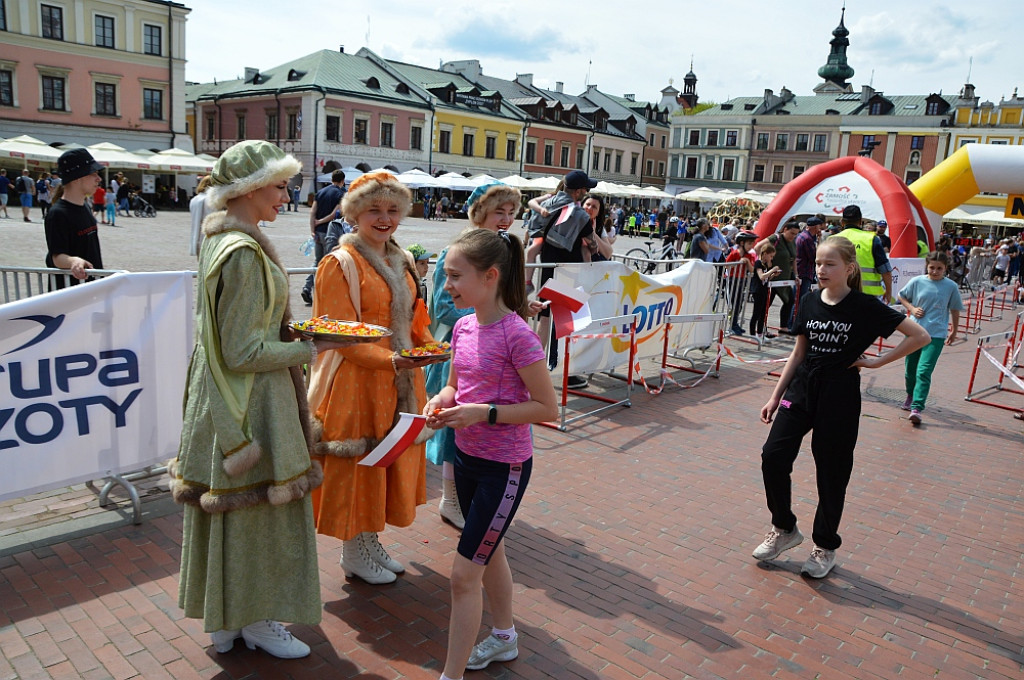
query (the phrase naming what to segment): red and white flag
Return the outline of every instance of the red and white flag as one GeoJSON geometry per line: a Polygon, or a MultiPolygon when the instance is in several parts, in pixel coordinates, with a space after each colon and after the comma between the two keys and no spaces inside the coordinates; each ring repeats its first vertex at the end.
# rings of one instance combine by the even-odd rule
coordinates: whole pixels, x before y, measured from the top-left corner
{"type": "Polygon", "coordinates": [[[575,288],[566,283],[552,278],[547,281],[538,293],[538,298],[550,301],[551,312],[555,331],[555,337],[559,339],[567,336],[590,325],[591,321],[591,315],[588,302],[590,296],[580,288],[575,288]]]}
{"type": "Polygon", "coordinates": [[[379,444],[368,454],[357,463],[361,465],[377,467],[387,467],[395,461],[414,442],[425,426],[426,420],[425,416],[403,412],[399,414],[399,421],[379,444]]]}

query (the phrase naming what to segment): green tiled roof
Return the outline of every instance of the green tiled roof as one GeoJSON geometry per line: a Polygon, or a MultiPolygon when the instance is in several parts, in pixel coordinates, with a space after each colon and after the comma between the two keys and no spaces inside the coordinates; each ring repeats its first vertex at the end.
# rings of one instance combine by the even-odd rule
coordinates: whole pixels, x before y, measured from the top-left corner
{"type": "MultiPolygon", "coordinates": [[[[826,115],[827,110],[836,111],[840,115],[868,115],[868,105],[861,101],[861,94],[857,92],[834,96],[828,95],[796,96],[783,104],[767,112],[760,110],[764,103],[764,97],[741,97],[733,98],[700,112],[697,116],[734,115],[772,115],[780,113],[794,115],[826,115]],[[731,105],[731,109],[723,109],[723,105],[727,106],[731,105]],[[747,106],[752,106],[748,111],[747,106]]],[[[906,116],[924,116],[929,95],[886,95],[881,91],[874,93],[893,103],[893,110],[883,115],[906,116]]],[[[952,106],[957,99],[957,95],[939,95],[952,106]]]]}
{"type": "MultiPolygon", "coordinates": [[[[457,92],[468,92],[480,89],[471,81],[460,74],[443,71],[398,61],[387,60],[388,64],[411,81],[418,84],[425,89],[446,87],[450,84],[454,85],[457,92]]],[[[525,112],[510,104],[504,99],[505,93],[501,92],[503,99],[498,111],[484,110],[479,107],[459,102],[453,103],[435,102],[435,106],[499,116],[518,121],[526,119],[525,112]]]]}

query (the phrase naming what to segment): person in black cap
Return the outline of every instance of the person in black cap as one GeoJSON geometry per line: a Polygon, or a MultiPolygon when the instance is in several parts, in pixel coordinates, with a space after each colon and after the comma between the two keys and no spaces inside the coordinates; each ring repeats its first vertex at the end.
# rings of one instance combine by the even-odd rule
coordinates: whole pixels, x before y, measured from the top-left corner
{"type": "MultiPolygon", "coordinates": [[[[541,204],[548,212],[547,224],[543,230],[543,241],[540,256],[543,263],[584,263],[583,240],[592,236],[593,230],[591,218],[579,205],[586,193],[597,186],[597,181],[592,179],[583,170],[573,170],[564,177],[565,188],[541,204]],[[558,221],[563,208],[573,206],[568,218],[558,221]]],[[[550,309],[544,309],[540,314],[539,336],[549,351],[549,366],[557,365],[557,344],[551,342],[550,309]]],[[[568,386],[573,389],[581,389],[589,384],[583,376],[569,376],[568,386]]],[[[554,268],[541,268],[540,286],[554,276],[554,268]]]]}
{"type": "Polygon", "coordinates": [[[796,272],[798,287],[798,301],[811,290],[811,285],[816,282],[815,267],[815,259],[818,240],[821,233],[824,220],[820,215],[814,215],[806,220],[806,229],[799,234],[795,242],[796,248],[796,272]]]}
{"type": "Polygon", "coordinates": [[[850,205],[844,208],[842,222],[843,229],[838,235],[851,241],[856,249],[858,263],[861,269],[861,291],[878,298],[888,305],[892,300],[892,267],[881,242],[872,227],[862,228],[863,221],[861,209],[856,205],[850,205]]]}
{"type": "MultiPolygon", "coordinates": [[[[73,285],[88,278],[86,269],[103,269],[97,223],[91,211],[85,204],[86,198],[91,196],[101,181],[99,173],[104,167],[95,161],[87,149],[77,148],[65,152],[58,158],[58,170],[63,182],[54,196],[54,203],[44,219],[44,228],[47,246],[46,267],[71,270],[73,285]]],[[[57,289],[65,288],[65,277],[55,275],[52,286],[57,289]]]]}

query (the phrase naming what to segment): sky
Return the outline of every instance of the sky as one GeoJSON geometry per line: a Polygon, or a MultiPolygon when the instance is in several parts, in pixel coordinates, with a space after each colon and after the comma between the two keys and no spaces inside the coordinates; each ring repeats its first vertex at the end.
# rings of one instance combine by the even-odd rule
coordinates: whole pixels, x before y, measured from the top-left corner
{"type": "MultiPolygon", "coordinates": [[[[299,3],[259,0],[179,0],[188,6],[186,80],[200,83],[242,77],[245,67],[267,69],[322,49],[356,52],[364,45],[383,57],[437,68],[442,61],[478,59],[485,75],[511,79],[518,73],[534,73],[534,84],[551,89],[560,80],[568,93],[581,94],[589,82],[610,95],[635,94],[637,99],[657,102],[670,80],[680,91],[692,57],[700,101],[722,102],[732,97],[761,95],[767,87],[777,92],[785,86],[798,95],[811,95],[830,50],[831,31],[838,25],[843,0],[642,0],[636,12],[623,13],[621,1],[595,0],[574,5],[537,0],[389,0],[365,2],[309,0],[299,3]]],[[[969,75],[982,101],[1011,97],[1017,86],[1024,97],[1024,62],[1019,51],[1020,0],[979,0],[970,3],[941,0],[847,0],[845,25],[850,30],[848,60],[856,72],[851,82],[855,90],[867,84],[889,95],[959,92],[969,75]]]]}

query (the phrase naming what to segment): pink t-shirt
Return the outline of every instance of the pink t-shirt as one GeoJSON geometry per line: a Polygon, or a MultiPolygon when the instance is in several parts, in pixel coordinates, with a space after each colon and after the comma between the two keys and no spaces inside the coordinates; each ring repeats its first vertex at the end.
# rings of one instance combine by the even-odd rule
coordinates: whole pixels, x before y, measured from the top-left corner
{"type": "MultiPolygon", "coordinates": [[[[529,401],[530,395],[517,370],[546,359],[539,337],[518,314],[510,313],[498,321],[486,326],[480,326],[475,313],[457,320],[452,337],[453,365],[457,371],[458,379],[455,400],[457,404],[514,404],[529,401]]],[[[529,424],[499,424],[492,425],[482,422],[455,431],[455,441],[460,450],[470,455],[502,463],[519,463],[532,457],[532,438],[529,424]]]]}

